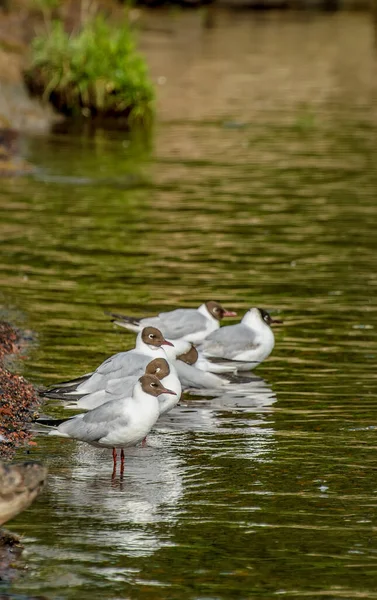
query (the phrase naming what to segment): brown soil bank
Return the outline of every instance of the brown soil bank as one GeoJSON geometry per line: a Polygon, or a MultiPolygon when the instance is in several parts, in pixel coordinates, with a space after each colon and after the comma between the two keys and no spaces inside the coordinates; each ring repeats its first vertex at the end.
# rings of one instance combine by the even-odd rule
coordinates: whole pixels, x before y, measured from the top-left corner
{"type": "Polygon", "coordinates": [[[36,100],[30,98],[23,81],[23,71],[24,63],[28,53],[29,34],[29,28],[33,21],[29,16],[28,12],[20,6],[9,12],[1,8],[3,4],[0,0],[0,176],[7,176],[30,171],[30,166],[20,159],[17,150],[17,133],[23,132],[36,133],[47,133],[56,120],[52,108],[44,106],[36,100]]]}
{"type": "Polygon", "coordinates": [[[33,386],[21,376],[13,374],[3,366],[3,362],[5,355],[18,353],[22,350],[23,342],[21,334],[8,323],[0,322],[0,458],[11,459],[17,448],[33,444],[28,428],[30,423],[36,415],[40,402],[33,386]]]}

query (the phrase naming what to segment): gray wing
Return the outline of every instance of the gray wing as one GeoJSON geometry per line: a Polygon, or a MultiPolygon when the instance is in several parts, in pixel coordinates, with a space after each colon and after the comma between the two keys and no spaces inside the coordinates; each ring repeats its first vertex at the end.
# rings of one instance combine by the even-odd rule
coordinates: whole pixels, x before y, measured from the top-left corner
{"type": "Polygon", "coordinates": [[[195,309],[175,309],[177,310],[161,313],[155,319],[148,319],[148,324],[158,327],[166,338],[174,339],[179,338],[192,333],[198,332],[206,328],[207,321],[206,317],[202,315],[195,309]]]}
{"type": "Polygon", "coordinates": [[[147,364],[151,361],[151,357],[139,353],[133,350],[126,352],[122,352],[112,356],[103,363],[98,368],[89,379],[79,386],[77,391],[84,394],[96,392],[105,388],[111,380],[131,376],[140,373],[144,373],[147,364]]]}
{"type": "Polygon", "coordinates": [[[201,349],[204,355],[211,356],[216,356],[231,359],[240,353],[249,350],[256,349],[258,346],[255,333],[243,324],[238,324],[236,325],[223,327],[211,333],[203,342],[201,349]]]}
{"type": "MultiPolygon", "coordinates": [[[[88,394],[83,395],[76,403],[77,408],[89,410],[93,409],[101,405],[114,399],[121,399],[131,395],[134,386],[140,376],[140,375],[131,376],[108,381],[106,387],[103,388],[88,394]]],[[[141,370],[141,374],[143,374],[145,370],[141,370]]],[[[72,406],[67,407],[71,408],[72,406]]]]}
{"type": "Polygon", "coordinates": [[[91,443],[97,442],[101,439],[107,436],[112,429],[112,426],[115,422],[117,427],[127,427],[129,420],[125,412],[125,400],[116,399],[108,402],[92,410],[87,413],[78,415],[70,419],[59,425],[57,429],[62,432],[66,433],[72,438],[91,443]]]}
{"type": "Polygon", "coordinates": [[[133,350],[117,353],[106,360],[96,369],[95,374],[105,375],[114,374],[119,370],[132,374],[140,369],[141,365],[149,362],[151,359],[140,353],[133,350]]]}
{"type": "Polygon", "coordinates": [[[105,392],[108,394],[109,398],[121,396],[126,397],[130,395],[134,386],[138,380],[145,372],[145,368],[143,367],[133,375],[128,376],[117,379],[112,379],[107,383],[105,392]]]}
{"type": "Polygon", "coordinates": [[[196,366],[189,365],[179,360],[175,362],[176,369],[183,388],[188,388],[209,389],[221,386],[224,382],[214,374],[199,370],[196,366]]]}

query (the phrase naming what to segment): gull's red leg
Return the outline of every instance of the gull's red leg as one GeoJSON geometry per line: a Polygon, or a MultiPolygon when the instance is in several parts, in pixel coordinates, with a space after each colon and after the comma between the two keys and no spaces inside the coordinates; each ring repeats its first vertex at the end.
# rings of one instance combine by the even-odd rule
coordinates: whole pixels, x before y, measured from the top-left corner
{"type": "Polygon", "coordinates": [[[113,458],[113,470],[112,477],[114,478],[116,475],[117,457],[117,452],[116,448],[113,448],[112,452],[113,458]]]}

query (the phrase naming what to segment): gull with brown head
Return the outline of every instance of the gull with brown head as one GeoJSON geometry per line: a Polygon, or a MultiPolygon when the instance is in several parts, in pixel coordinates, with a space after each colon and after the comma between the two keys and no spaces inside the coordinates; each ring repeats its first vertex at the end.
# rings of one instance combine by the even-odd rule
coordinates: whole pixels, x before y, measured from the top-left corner
{"type": "Polygon", "coordinates": [[[113,318],[113,322],[132,331],[139,332],[143,327],[150,326],[157,327],[167,339],[176,340],[181,339],[188,342],[196,343],[200,342],[213,331],[219,328],[221,320],[225,317],[231,317],[236,316],[237,312],[229,311],[216,301],[211,300],[202,304],[196,309],[190,309],[180,308],[172,311],[162,312],[154,317],[135,317],[110,313],[113,318]]]}
{"type": "Polygon", "coordinates": [[[160,414],[158,397],[163,394],[176,397],[175,392],[165,387],[155,375],[145,374],[135,384],[131,396],[125,397],[107,402],[88,412],[79,414],[60,423],[49,434],[73,439],[85,442],[96,447],[113,449],[114,475],[116,470],[117,449],[121,449],[121,474],[123,473],[124,463],[124,448],[135,445],[142,442],[156,422],[160,414]]]}

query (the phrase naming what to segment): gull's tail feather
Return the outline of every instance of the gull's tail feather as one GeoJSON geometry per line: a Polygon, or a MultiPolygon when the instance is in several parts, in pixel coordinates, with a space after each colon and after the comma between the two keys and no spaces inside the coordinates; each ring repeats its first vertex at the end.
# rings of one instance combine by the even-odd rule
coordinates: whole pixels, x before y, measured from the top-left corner
{"type": "Polygon", "coordinates": [[[75,388],[70,389],[64,388],[55,388],[57,389],[48,390],[40,392],[40,396],[51,399],[64,400],[78,400],[88,394],[82,393],[76,392],[75,388]]]}
{"type": "Polygon", "coordinates": [[[46,416],[42,416],[37,419],[32,425],[31,429],[34,433],[38,434],[49,435],[54,435],[62,437],[71,437],[64,432],[61,432],[57,429],[59,425],[74,418],[78,415],[74,415],[74,416],[58,419],[46,416]]]}
{"type": "MultiPolygon", "coordinates": [[[[89,373],[74,379],[67,381],[60,382],[57,384],[48,388],[38,390],[40,395],[44,397],[53,398],[63,398],[67,395],[74,395],[76,396],[75,392],[79,386],[90,378],[93,373],[89,373]]],[[[81,396],[85,394],[77,392],[77,396],[81,396]]]]}
{"type": "Polygon", "coordinates": [[[111,321],[115,324],[135,332],[139,332],[141,328],[140,318],[132,317],[125,315],[108,312],[104,313],[111,317],[111,321]]]}
{"type": "Polygon", "coordinates": [[[56,427],[73,417],[66,418],[68,417],[58,419],[46,416],[42,416],[37,419],[35,423],[38,425],[42,425],[48,427],[56,427]]]}

